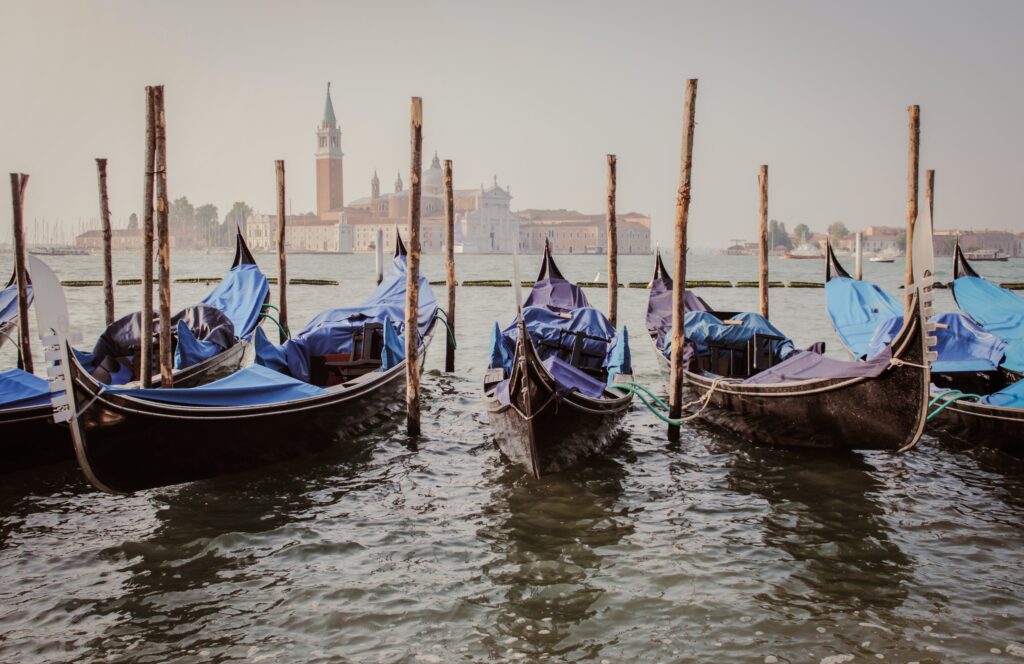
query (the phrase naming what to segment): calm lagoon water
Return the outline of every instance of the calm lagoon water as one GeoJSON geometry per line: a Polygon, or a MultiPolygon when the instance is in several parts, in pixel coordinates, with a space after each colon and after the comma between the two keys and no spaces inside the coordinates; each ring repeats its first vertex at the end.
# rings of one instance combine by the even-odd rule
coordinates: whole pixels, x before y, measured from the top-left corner
{"type": "MultiPolygon", "coordinates": [[[[662,424],[640,408],[628,414],[616,449],[582,469],[534,481],[508,465],[499,455],[480,405],[479,388],[491,325],[510,320],[514,292],[507,288],[461,288],[458,309],[459,349],[456,373],[444,375],[441,343],[427,357],[422,438],[409,440],[400,415],[348,446],[262,471],[119,498],[91,491],[74,467],[3,476],[0,503],[0,661],[191,661],[429,662],[488,661],[817,662],[821,661],[966,662],[1017,661],[1024,653],[1024,463],[992,450],[965,448],[927,437],[912,453],[817,454],[755,447],[704,424],[687,427],[678,445],[667,444],[662,424]]],[[[324,307],[356,303],[373,288],[373,257],[296,255],[289,258],[289,276],[338,279],[340,287],[293,286],[288,293],[293,329],[324,307]]],[[[822,290],[772,289],[772,319],[802,346],[823,338],[837,358],[843,356],[825,315],[822,290]]],[[[665,390],[643,330],[647,291],[627,288],[620,293],[620,318],[634,334],[634,360],[640,382],[665,390]]],[[[693,256],[692,279],[756,280],[755,258],[693,256]]],[[[92,340],[103,324],[101,288],[67,289],[74,325],[92,340]]],[[[511,278],[511,257],[459,256],[459,279],[511,278]]],[[[219,276],[230,255],[174,256],[173,277],[219,276]]],[[[757,307],[756,288],[700,290],[700,294],[727,311],[757,307]]],[[[823,262],[772,260],[773,279],[822,281],[823,262]]],[[[64,279],[100,279],[100,258],[93,256],[50,259],[64,279]]],[[[605,269],[603,256],[558,257],[564,274],[587,281],[605,269]]],[[[866,277],[894,290],[902,281],[902,263],[865,265],[866,277]]],[[[623,257],[621,281],[648,281],[654,257],[623,257]]],[[[1023,263],[980,264],[996,281],[1021,280],[1023,263]]],[[[175,285],[174,307],[198,300],[207,286],[175,285]]],[[[138,287],[117,288],[119,313],[139,306],[138,287]]],[[[116,256],[116,277],[139,276],[138,259],[116,256]]],[[[440,257],[426,256],[422,267],[434,279],[444,278],[440,257]]],[[[534,276],[540,257],[522,257],[524,279],[534,276]]],[[[949,259],[939,259],[938,280],[949,280],[949,259]]],[[[10,347],[0,350],[0,367],[14,365],[10,347]]],[[[269,275],[276,269],[273,256],[257,257],[269,275]]],[[[593,304],[604,306],[604,291],[589,289],[593,304]]],[[[953,307],[947,292],[939,291],[939,308],[953,307]]],[[[0,274],[9,267],[10,256],[0,256],[0,274]]]]}

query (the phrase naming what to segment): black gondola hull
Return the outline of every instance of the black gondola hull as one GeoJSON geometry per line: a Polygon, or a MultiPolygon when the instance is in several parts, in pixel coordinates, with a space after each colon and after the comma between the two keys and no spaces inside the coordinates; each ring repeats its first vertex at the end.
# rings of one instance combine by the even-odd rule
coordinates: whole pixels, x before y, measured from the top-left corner
{"type": "Polygon", "coordinates": [[[33,467],[71,461],[74,457],[68,426],[54,423],[52,407],[48,404],[40,406],[0,411],[0,473],[14,472],[33,467]]]}
{"type": "Polygon", "coordinates": [[[977,403],[958,401],[946,407],[929,422],[929,430],[942,436],[949,437],[972,446],[980,445],[997,449],[1017,457],[1024,458],[1024,410],[1000,407],[977,403]]]}

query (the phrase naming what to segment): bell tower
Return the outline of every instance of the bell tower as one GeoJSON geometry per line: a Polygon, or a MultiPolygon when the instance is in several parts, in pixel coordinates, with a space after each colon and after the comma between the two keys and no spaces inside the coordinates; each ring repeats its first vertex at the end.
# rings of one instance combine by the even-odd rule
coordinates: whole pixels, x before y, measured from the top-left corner
{"type": "Polygon", "coordinates": [[[341,132],[334,111],[328,82],[323,118],[317,126],[316,135],[317,142],[316,161],[317,215],[321,219],[337,218],[332,213],[340,212],[344,205],[343,190],[343,155],[340,142],[341,132]]]}

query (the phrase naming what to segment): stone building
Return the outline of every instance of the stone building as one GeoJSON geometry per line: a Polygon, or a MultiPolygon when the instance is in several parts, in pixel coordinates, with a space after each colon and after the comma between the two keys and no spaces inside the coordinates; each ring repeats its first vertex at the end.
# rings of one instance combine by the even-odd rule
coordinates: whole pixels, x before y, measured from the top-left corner
{"type": "MultiPolygon", "coordinates": [[[[549,241],[555,254],[607,254],[607,228],[605,214],[589,215],[570,210],[542,210],[530,209],[517,212],[523,221],[520,227],[520,250],[524,253],[538,253],[543,251],[545,240],[549,241]]],[[[616,215],[616,231],[619,254],[647,254],[651,253],[650,234],[651,221],[649,216],[632,212],[616,215]]]]}

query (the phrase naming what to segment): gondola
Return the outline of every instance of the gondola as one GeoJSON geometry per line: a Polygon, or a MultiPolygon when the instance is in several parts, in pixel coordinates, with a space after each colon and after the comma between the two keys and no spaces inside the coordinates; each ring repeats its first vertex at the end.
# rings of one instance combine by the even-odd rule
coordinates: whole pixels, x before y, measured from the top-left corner
{"type": "MultiPolygon", "coordinates": [[[[142,389],[104,385],[85,370],[65,342],[68,334],[64,296],[51,271],[40,261],[33,261],[41,329],[53,330],[48,342],[64,370],[57,380],[67,386],[67,394],[54,400],[56,416],[70,423],[76,456],[86,477],[98,489],[119,494],[205,479],[255,468],[323,449],[343,435],[349,435],[398,404],[404,404],[405,378],[404,342],[405,258],[400,246],[389,275],[362,306],[327,310],[281,346],[272,345],[258,328],[255,335],[256,363],[220,380],[200,387],[176,389],[142,389]]],[[[423,354],[432,336],[436,303],[427,279],[421,277],[418,333],[423,354]]]]}
{"type": "MultiPolygon", "coordinates": [[[[16,273],[12,273],[10,280],[0,292],[0,348],[9,341],[15,344],[19,343],[15,337],[18,327],[18,311],[17,292],[16,273]]],[[[32,287],[30,282],[27,287],[29,305],[32,301],[32,287]]]]}
{"type": "MultiPolygon", "coordinates": [[[[823,343],[806,350],[797,350],[785,335],[759,314],[710,311],[687,304],[686,325],[687,348],[683,379],[693,406],[702,418],[723,427],[752,442],[771,445],[809,448],[908,450],[916,444],[924,428],[927,414],[929,376],[927,340],[922,324],[931,306],[931,251],[922,238],[914,247],[918,287],[914,289],[910,318],[882,354],[870,362],[844,362],[823,356],[823,343]]],[[[648,307],[648,329],[663,368],[669,370],[669,344],[671,333],[671,299],[659,294],[671,291],[672,281],[658,259],[648,307]]]]}
{"type": "MultiPolygon", "coordinates": [[[[1007,367],[1006,342],[982,327],[972,318],[960,313],[950,312],[933,316],[930,321],[935,327],[937,359],[931,365],[932,414],[929,420],[929,430],[935,433],[948,435],[971,444],[998,448],[1019,454],[1024,451],[1020,442],[1024,433],[1024,383],[1019,383],[1022,374],[1007,367]]],[[[890,340],[902,323],[902,306],[897,300],[876,285],[866,281],[853,279],[840,263],[829,246],[826,273],[826,298],[829,317],[840,340],[854,359],[864,360],[871,357],[890,340]]],[[[965,263],[953,272],[978,279],[977,274],[965,263]]]]}
{"type": "MultiPolygon", "coordinates": [[[[177,367],[173,372],[174,387],[188,387],[204,384],[232,374],[245,362],[252,334],[264,313],[263,308],[269,295],[269,285],[239,232],[236,241],[236,250],[232,265],[224,280],[204,298],[200,305],[187,309],[176,317],[177,367]]],[[[47,381],[16,368],[0,374],[0,472],[9,472],[35,466],[74,460],[74,455],[67,427],[54,422],[47,381]]],[[[84,370],[106,384],[126,384],[137,378],[137,363],[132,362],[139,346],[141,315],[137,312],[112,323],[99,338],[92,352],[72,350],[84,370]]],[[[160,378],[156,375],[153,384],[160,385],[160,378]]]]}
{"type": "Polygon", "coordinates": [[[495,430],[499,448],[506,457],[536,478],[573,467],[588,457],[603,452],[613,442],[620,420],[632,403],[632,393],[611,389],[611,385],[629,383],[632,379],[627,328],[618,333],[603,314],[591,307],[582,289],[566,280],[553,260],[548,242],[545,247],[540,273],[515,321],[503,330],[495,323],[491,344],[491,359],[483,380],[482,399],[495,430]]]}

